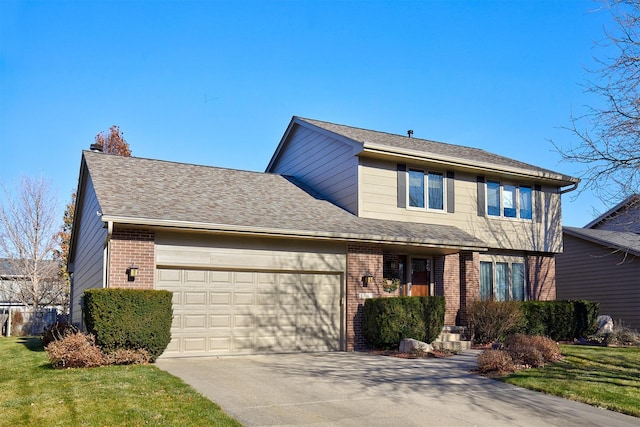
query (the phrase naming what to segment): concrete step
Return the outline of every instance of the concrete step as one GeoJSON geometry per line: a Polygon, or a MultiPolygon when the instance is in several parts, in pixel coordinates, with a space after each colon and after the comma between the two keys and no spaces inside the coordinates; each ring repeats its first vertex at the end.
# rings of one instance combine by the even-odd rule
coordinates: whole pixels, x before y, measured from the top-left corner
{"type": "Polygon", "coordinates": [[[447,350],[452,351],[459,352],[471,349],[471,341],[433,341],[432,345],[434,349],[443,350],[447,350]]]}
{"type": "Polygon", "coordinates": [[[471,349],[471,344],[469,335],[466,327],[460,326],[445,326],[437,339],[432,344],[434,348],[441,350],[446,350],[458,352],[471,349]]]}

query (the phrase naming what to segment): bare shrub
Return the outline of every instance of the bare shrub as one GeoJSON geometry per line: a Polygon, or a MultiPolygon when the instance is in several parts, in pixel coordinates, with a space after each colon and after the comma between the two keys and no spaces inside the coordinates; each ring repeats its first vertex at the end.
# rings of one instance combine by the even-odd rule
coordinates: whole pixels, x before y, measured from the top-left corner
{"type": "Polygon", "coordinates": [[[556,361],[561,358],[561,352],[558,344],[550,338],[541,336],[533,336],[521,334],[515,334],[507,337],[503,344],[503,348],[509,353],[516,364],[532,367],[537,367],[542,366],[546,363],[556,361]]]}
{"type": "Polygon", "coordinates": [[[117,349],[112,352],[105,355],[105,364],[114,365],[148,364],[151,360],[151,357],[146,349],[117,349]]]}
{"type": "Polygon", "coordinates": [[[69,335],[74,334],[79,332],[77,327],[71,324],[65,322],[61,322],[57,321],[52,325],[44,330],[41,338],[43,347],[48,346],[51,342],[60,340],[64,338],[69,335]]]}
{"type": "Polygon", "coordinates": [[[55,368],[67,368],[90,367],[100,366],[104,364],[104,356],[101,350],[95,343],[95,338],[91,335],[86,335],[82,333],[75,333],[67,336],[60,340],[51,342],[46,348],[51,365],[55,368]]]}
{"type": "Polygon", "coordinates": [[[518,302],[510,301],[476,301],[469,306],[468,313],[473,335],[473,341],[477,344],[485,344],[495,342],[503,339],[508,335],[517,331],[521,324],[523,316],[518,302]]]}
{"type": "Polygon", "coordinates": [[[605,334],[602,340],[607,346],[640,346],[640,335],[637,331],[625,326],[621,320],[617,320],[614,324],[612,332],[605,334]]]}
{"type": "Polygon", "coordinates": [[[505,350],[484,350],[478,357],[478,370],[482,373],[493,373],[500,374],[512,372],[515,370],[515,366],[511,357],[505,350]]]}

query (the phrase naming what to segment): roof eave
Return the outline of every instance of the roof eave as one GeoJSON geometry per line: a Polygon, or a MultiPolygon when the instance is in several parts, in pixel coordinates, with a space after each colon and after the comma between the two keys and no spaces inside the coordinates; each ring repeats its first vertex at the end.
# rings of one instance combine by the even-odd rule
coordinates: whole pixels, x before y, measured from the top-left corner
{"type": "Polygon", "coordinates": [[[453,249],[468,251],[479,251],[483,252],[488,250],[487,246],[475,244],[456,243],[441,241],[426,242],[421,240],[405,238],[353,233],[328,232],[304,230],[270,228],[196,222],[158,219],[138,218],[103,215],[102,220],[106,223],[111,222],[118,224],[170,229],[207,231],[213,233],[247,235],[266,237],[281,237],[312,240],[335,240],[355,242],[390,244],[428,248],[453,249]]]}
{"type": "Polygon", "coordinates": [[[420,151],[403,149],[366,142],[365,141],[363,153],[368,153],[387,156],[398,157],[415,160],[425,161],[487,172],[498,173],[506,173],[516,176],[546,180],[555,182],[563,186],[580,183],[580,179],[560,174],[551,174],[541,171],[537,172],[508,166],[491,164],[478,161],[472,161],[450,156],[437,155],[420,151]]]}
{"type": "Polygon", "coordinates": [[[577,238],[591,242],[607,248],[612,250],[621,251],[631,254],[635,256],[640,256],[640,251],[634,249],[634,248],[622,246],[610,241],[604,240],[599,238],[584,234],[566,227],[563,227],[563,232],[575,238],[577,238]]]}

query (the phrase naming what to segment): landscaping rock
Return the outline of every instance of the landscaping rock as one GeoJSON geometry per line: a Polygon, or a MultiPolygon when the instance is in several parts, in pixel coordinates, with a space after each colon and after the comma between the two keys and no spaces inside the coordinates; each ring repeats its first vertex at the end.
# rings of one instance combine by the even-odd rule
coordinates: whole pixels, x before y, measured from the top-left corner
{"type": "Polygon", "coordinates": [[[611,316],[605,315],[599,315],[597,319],[597,325],[598,329],[596,333],[598,335],[609,334],[613,332],[614,324],[611,316]]]}
{"type": "Polygon", "coordinates": [[[412,353],[417,351],[426,352],[432,352],[434,347],[430,344],[413,339],[403,339],[400,344],[399,349],[400,353],[412,353]]]}

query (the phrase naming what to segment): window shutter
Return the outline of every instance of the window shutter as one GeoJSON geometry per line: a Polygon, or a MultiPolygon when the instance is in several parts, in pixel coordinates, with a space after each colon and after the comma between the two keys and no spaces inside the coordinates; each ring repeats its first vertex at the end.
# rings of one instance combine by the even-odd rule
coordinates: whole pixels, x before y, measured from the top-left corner
{"type": "Polygon", "coordinates": [[[406,208],[407,204],[406,199],[407,169],[405,164],[397,164],[397,204],[399,208],[406,208]]]}
{"type": "Polygon", "coordinates": [[[535,222],[540,223],[542,222],[542,216],[543,218],[542,209],[542,191],[541,185],[537,184],[534,187],[534,204],[535,202],[534,211],[534,218],[535,222]]]}
{"type": "Polygon", "coordinates": [[[446,174],[447,182],[446,186],[447,196],[447,213],[455,213],[455,176],[453,171],[447,171],[446,174]]]}
{"type": "Polygon", "coordinates": [[[477,212],[478,216],[482,216],[482,217],[486,216],[486,208],[485,185],[485,176],[477,176],[477,212]]]}

